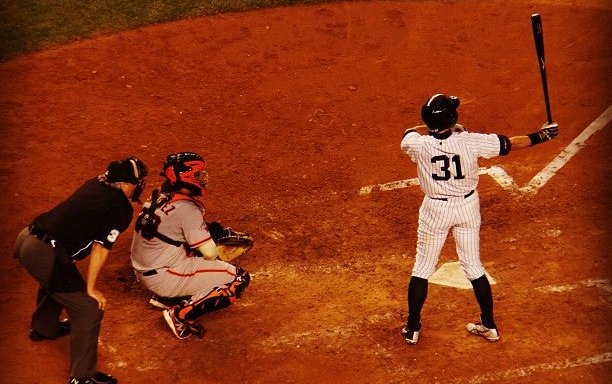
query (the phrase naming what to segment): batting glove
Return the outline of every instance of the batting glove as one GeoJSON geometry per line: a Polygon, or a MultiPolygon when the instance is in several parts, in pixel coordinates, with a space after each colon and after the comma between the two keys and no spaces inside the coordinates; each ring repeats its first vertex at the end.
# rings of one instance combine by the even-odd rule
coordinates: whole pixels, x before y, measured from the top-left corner
{"type": "Polygon", "coordinates": [[[545,123],[540,130],[539,133],[541,137],[542,141],[546,141],[550,139],[554,139],[558,134],[558,124],[555,122],[551,123],[545,123]]]}
{"type": "Polygon", "coordinates": [[[531,146],[539,144],[555,138],[558,134],[558,123],[549,123],[547,122],[536,132],[529,134],[528,136],[531,142],[531,146]]]}

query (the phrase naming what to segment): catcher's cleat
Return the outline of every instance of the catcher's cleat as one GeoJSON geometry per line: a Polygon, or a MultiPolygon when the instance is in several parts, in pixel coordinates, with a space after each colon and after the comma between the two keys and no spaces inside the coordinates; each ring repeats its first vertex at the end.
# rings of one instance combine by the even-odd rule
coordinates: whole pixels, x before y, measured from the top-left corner
{"type": "Polygon", "coordinates": [[[59,321],[59,330],[58,334],[52,337],[46,336],[31,328],[29,332],[29,339],[35,342],[46,340],[53,340],[70,334],[71,330],[71,325],[70,320],[67,319],[59,321]]]}
{"type": "Polygon", "coordinates": [[[500,336],[498,332],[495,328],[488,328],[484,326],[480,323],[468,323],[466,327],[469,332],[475,335],[478,335],[483,337],[489,341],[493,342],[499,340],[500,336]]]}
{"type": "Polygon", "coordinates": [[[93,376],[85,378],[70,377],[67,384],[116,384],[118,383],[117,379],[110,375],[102,372],[98,372],[93,376]]]}
{"type": "Polygon", "coordinates": [[[417,344],[419,336],[420,330],[415,331],[413,330],[409,330],[407,326],[402,329],[402,333],[404,337],[406,342],[411,345],[413,345],[417,344]]]}
{"type": "Polygon", "coordinates": [[[189,329],[190,334],[191,334],[198,337],[199,338],[203,338],[204,334],[204,329],[202,325],[194,321],[186,321],[186,323],[189,329]]]}
{"type": "Polygon", "coordinates": [[[178,307],[173,307],[163,311],[163,315],[168,325],[177,338],[181,339],[185,339],[191,335],[190,327],[188,323],[181,320],[175,316],[175,309],[178,307]]]}

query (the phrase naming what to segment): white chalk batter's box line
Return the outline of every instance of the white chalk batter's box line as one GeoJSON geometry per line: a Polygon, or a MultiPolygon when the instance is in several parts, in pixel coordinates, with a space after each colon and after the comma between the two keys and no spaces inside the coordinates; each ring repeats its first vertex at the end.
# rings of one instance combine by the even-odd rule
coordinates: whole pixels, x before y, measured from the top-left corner
{"type": "MultiPolygon", "coordinates": [[[[612,105],[607,108],[605,112],[594,121],[579,135],[554,159],[525,185],[523,187],[519,187],[511,176],[506,173],[504,169],[499,166],[483,167],[479,168],[479,175],[487,174],[493,178],[503,189],[516,194],[529,195],[535,194],[541,188],[584,146],[586,141],[594,134],[608,125],[612,119],[612,105]]],[[[376,190],[381,191],[389,191],[419,185],[418,178],[402,180],[362,187],[359,192],[360,195],[366,195],[371,193],[376,190]]]]}
{"type": "Polygon", "coordinates": [[[564,285],[549,285],[535,288],[536,291],[545,292],[567,292],[575,290],[582,286],[587,287],[594,287],[599,289],[609,294],[612,294],[612,287],[608,279],[589,279],[581,281],[574,284],[564,285]]]}
{"type": "Polygon", "coordinates": [[[596,355],[579,357],[572,360],[567,359],[563,361],[551,362],[532,365],[483,375],[453,380],[448,384],[478,384],[488,382],[497,382],[500,380],[523,378],[538,372],[558,370],[563,370],[577,367],[608,363],[612,361],[612,352],[606,352],[596,355]]]}
{"type": "MultiPolygon", "coordinates": [[[[361,322],[354,323],[344,326],[336,326],[320,327],[314,330],[283,335],[273,335],[259,343],[280,353],[285,347],[298,348],[315,343],[319,344],[327,340],[350,339],[362,334],[363,328],[366,324],[375,324],[395,318],[393,313],[368,318],[361,322]]],[[[469,377],[458,378],[450,382],[444,382],[451,384],[475,384],[527,377],[540,372],[569,369],[579,367],[608,363],[612,361],[612,352],[606,352],[590,356],[583,356],[559,361],[547,362],[495,372],[469,377]]],[[[367,338],[372,346],[372,354],[390,359],[398,352],[385,347],[371,338],[367,338]]],[[[408,370],[405,366],[396,366],[396,371],[400,376],[403,372],[409,375],[413,372],[408,370]]]]}

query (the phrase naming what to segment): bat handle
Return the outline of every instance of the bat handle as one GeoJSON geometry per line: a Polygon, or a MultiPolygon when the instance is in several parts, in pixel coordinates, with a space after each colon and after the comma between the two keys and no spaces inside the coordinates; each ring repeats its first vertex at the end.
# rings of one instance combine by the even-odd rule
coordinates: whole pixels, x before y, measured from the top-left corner
{"type": "MultiPolygon", "coordinates": [[[[544,94],[546,111],[547,116],[547,120],[549,124],[553,123],[553,122],[550,103],[549,98],[547,82],[548,81],[544,80],[543,90],[544,94]]],[[[542,77],[546,78],[546,73],[543,73],[542,77]]]]}

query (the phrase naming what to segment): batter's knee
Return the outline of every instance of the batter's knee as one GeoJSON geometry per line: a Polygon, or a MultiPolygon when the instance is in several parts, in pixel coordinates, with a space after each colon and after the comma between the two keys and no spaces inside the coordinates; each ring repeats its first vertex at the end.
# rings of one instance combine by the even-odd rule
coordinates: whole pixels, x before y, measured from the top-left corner
{"type": "Polygon", "coordinates": [[[464,269],[464,271],[468,280],[472,281],[477,279],[482,276],[485,275],[485,271],[484,267],[481,265],[479,266],[472,266],[472,267],[468,269],[464,269]]]}
{"type": "Polygon", "coordinates": [[[412,271],[412,276],[420,278],[427,280],[429,280],[434,273],[435,271],[435,265],[434,267],[426,266],[415,264],[412,271]]]}

